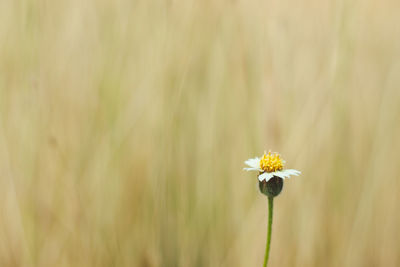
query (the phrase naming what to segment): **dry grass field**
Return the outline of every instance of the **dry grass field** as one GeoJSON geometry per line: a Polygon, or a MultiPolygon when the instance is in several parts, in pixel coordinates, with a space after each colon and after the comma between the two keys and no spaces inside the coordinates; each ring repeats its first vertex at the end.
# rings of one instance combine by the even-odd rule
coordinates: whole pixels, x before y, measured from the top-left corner
{"type": "Polygon", "coordinates": [[[400,266],[400,4],[398,0],[337,0],[281,0],[114,0],[0,0],[0,266],[44,267],[133,266],[157,267],[226,266],[262,266],[267,226],[267,198],[259,193],[256,174],[242,171],[246,159],[260,155],[266,150],[279,151],[287,162],[287,167],[302,170],[302,176],[285,181],[283,193],[275,200],[275,207],[270,266],[341,267],[400,266]]]}

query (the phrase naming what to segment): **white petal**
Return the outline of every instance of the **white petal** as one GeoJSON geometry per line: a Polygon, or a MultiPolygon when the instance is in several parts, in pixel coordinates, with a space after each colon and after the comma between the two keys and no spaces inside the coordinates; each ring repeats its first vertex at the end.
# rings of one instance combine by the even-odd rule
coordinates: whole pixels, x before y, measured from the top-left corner
{"type": "Polygon", "coordinates": [[[302,173],[300,171],[292,169],[288,169],[283,171],[278,171],[274,173],[274,175],[279,177],[283,179],[288,178],[292,175],[298,176],[302,173]]]}
{"type": "Polygon", "coordinates": [[[259,181],[261,181],[265,180],[267,182],[274,176],[274,172],[270,173],[266,172],[263,173],[258,176],[259,181]]]}
{"type": "Polygon", "coordinates": [[[249,159],[244,162],[244,163],[250,167],[258,170],[260,167],[260,159],[258,158],[252,158],[254,159],[249,159]]]}
{"type": "Polygon", "coordinates": [[[243,170],[250,171],[261,171],[261,169],[259,168],[243,168],[243,170]]]}

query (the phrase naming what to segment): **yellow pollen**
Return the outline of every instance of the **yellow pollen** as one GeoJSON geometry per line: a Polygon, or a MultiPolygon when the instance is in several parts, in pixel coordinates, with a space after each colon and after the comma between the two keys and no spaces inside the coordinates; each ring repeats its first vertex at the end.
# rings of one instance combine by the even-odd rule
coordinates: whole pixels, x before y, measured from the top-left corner
{"type": "Polygon", "coordinates": [[[260,167],[263,171],[268,172],[272,172],[279,171],[283,169],[283,160],[281,159],[279,154],[277,153],[272,154],[270,150],[267,155],[266,151],[260,161],[260,167]]]}

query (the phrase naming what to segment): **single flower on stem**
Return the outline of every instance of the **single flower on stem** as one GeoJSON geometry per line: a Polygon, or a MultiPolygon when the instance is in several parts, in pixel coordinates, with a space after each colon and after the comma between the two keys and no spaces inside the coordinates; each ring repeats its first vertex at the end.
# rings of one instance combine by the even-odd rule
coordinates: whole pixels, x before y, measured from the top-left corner
{"type": "Polygon", "coordinates": [[[270,248],[272,227],[273,209],[273,198],[279,195],[283,187],[283,180],[293,175],[297,176],[301,174],[299,170],[289,169],[283,170],[285,162],[278,153],[272,153],[269,150],[268,155],[265,151],[264,154],[261,158],[256,157],[245,161],[245,163],[248,167],[244,168],[244,170],[251,171],[258,171],[259,188],[262,193],[268,197],[268,226],[267,241],[264,262],[264,267],[266,267],[268,262],[270,248]]]}

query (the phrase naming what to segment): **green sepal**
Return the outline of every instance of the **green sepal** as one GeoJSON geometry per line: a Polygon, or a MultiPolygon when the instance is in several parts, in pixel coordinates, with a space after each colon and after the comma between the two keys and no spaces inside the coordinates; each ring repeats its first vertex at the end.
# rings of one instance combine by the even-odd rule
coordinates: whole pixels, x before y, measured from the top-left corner
{"type": "Polygon", "coordinates": [[[261,192],[262,193],[267,196],[270,197],[275,197],[279,195],[282,190],[283,186],[283,179],[279,177],[275,176],[274,176],[267,182],[264,180],[259,182],[259,188],[261,192]]]}

